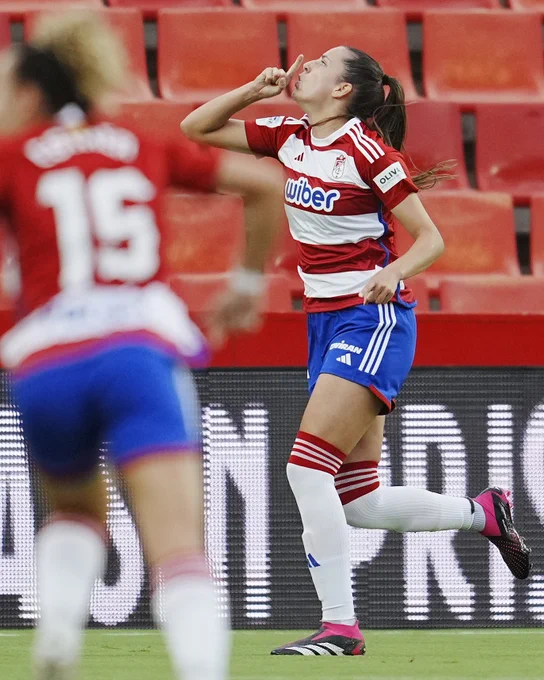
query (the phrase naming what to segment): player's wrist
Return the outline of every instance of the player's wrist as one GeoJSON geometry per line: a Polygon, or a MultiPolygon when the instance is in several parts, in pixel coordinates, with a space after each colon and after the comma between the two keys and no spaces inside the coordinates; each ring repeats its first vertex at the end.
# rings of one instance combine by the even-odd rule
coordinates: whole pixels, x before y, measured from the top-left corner
{"type": "Polygon", "coordinates": [[[265,276],[262,272],[241,267],[233,271],[230,284],[231,290],[238,294],[254,296],[260,296],[265,292],[266,286],[265,276]]]}

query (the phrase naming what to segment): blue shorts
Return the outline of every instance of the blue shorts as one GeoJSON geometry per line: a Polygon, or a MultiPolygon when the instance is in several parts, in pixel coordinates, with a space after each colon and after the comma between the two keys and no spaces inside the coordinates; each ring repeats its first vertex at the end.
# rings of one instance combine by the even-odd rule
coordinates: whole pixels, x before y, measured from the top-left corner
{"type": "Polygon", "coordinates": [[[198,401],[192,377],[173,357],[152,348],[136,345],[124,345],[98,352],[81,359],[60,362],[14,377],[14,394],[22,415],[24,431],[32,456],[43,471],[52,476],[86,475],[95,467],[104,444],[112,461],[119,466],[151,453],[195,451],[200,449],[200,417],[198,401]]]}
{"type": "Polygon", "coordinates": [[[396,398],[409,373],[414,359],[416,340],[416,324],[414,310],[394,303],[382,305],[360,305],[331,312],[308,313],[309,360],[308,367],[309,388],[312,393],[320,373],[332,374],[367,387],[384,403],[381,415],[389,413],[395,406],[396,398]]]}

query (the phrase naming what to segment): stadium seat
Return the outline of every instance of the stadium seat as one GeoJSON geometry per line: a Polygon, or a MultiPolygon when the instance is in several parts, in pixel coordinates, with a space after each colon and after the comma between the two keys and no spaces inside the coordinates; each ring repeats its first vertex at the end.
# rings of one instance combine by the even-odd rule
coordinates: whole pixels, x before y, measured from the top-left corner
{"type": "MultiPolygon", "coordinates": [[[[172,288],[184,301],[192,314],[199,315],[209,311],[214,301],[226,288],[230,279],[230,273],[222,273],[218,274],[209,274],[177,275],[171,279],[170,284],[172,288]]],[[[267,274],[266,311],[283,313],[292,311],[291,297],[287,279],[280,274],[267,274]]]]}
{"type": "MultiPolygon", "coordinates": [[[[331,8],[331,0],[241,0],[241,5],[246,8],[251,9],[264,9],[283,13],[294,10],[304,10],[308,9],[312,10],[319,9],[328,12],[331,8]]],[[[368,6],[366,0],[334,0],[334,10],[354,10],[363,9],[368,6]]]]}
{"type": "Polygon", "coordinates": [[[464,10],[469,9],[496,9],[501,6],[499,0],[376,0],[377,7],[386,7],[404,10],[412,19],[421,16],[422,12],[426,10],[435,9],[464,10]]]}
{"type": "Polygon", "coordinates": [[[534,276],[544,277],[544,194],[532,196],[531,207],[531,228],[530,237],[531,259],[531,270],[534,276]]]}
{"type": "Polygon", "coordinates": [[[243,202],[237,198],[217,195],[183,194],[171,193],[165,203],[167,232],[166,241],[166,256],[169,268],[172,272],[188,274],[219,273],[230,270],[235,263],[244,239],[243,202]]]}
{"type": "Polygon", "coordinates": [[[9,13],[1,11],[1,4],[0,6],[0,49],[4,49],[8,47],[11,43],[11,39],[10,22],[9,13]]]}
{"type": "Polygon", "coordinates": [[[417,95],[411,74],[406,28],[403,16],[395,11],[384,10],[363,12],[288,12],[287,17],[288,31],[287,52],[288,62],[292,63],[298,54],[304,53],[306,60],[315,59],[332,47],[343,44],[358,48],[369,53],[380,62],[385,72],[400,79],[404,87],[407,99],[417,99],[417,95]],[[387,45],[382,36],[386,34],[395,45],[395,50],[388,49],[387,45]]]}
{"type": "Polygon", "coordinates": [[[107,0],[107,4],[113,7],[130,7],[137,8],[143,12],[147,19],[156,16],[158,11],[165,8],[189,8],[232,7],[232,0],[107,0]]]}
{"type": "Polygon", "coordinates": [[[540,17],[533,13],[513,13],[505,11],[476,11],[470,12],[433,11],[425,13],[423,23],[423,66],[425,90],[427,97],[458,102],[469,109],[476,103],[534,101],[544,98],[544,87],[541,24],[540,17]]]}
{"type": "Polygon", "coordinates": [[[316,59],[329,49],[339,45],[348,45],[366,51],[380,63],[387,74],[398,78],[403,84],[407,99],[416,99],[417,95],[411,73],[405,21],[403,15],[393,10],[368,11],[354,13],[338,12],[300,12],[287,14],[288,39],[287,44],[288,62],[292,63],[301,52],[307,60],[316,59]]]}
{"type": "Polygon", "coordinates": [[[506,191],[513,194],[517,203],[528,203],[532,193],[544,192],[544,158],[539,140],[544,139],[544,104],[534,105],[483,105],[476,107],[477,134],[476,139],[476,168],[478,188],[487,191],[506,191]]]}
{"type": "Polygon", "coordinates": [[[429,291],[427,283],[424,277],[419,276],[414,278],[409,279],[406,284],[412,291],[418,303],[416,309],[416,313],[426,312],[430,311],[430,306],[429,291]]]}
{"type": "Polygon", "coordinates": [[[120,120],[133,125],[138,129],[155,137],[160,136],[166,138],[177,138],[181,137],[180,122],[191,112],[192,107],[186,104],[166,101],[159,99],[141,102],[129,102],[123,103],[120,109],[120,120]]]}
{"type": "Polygon", "coordinates": [[[512,9],[521,10],[539,10],[544,12],[544,0],[509,0],[509,5],[512,9]]]}
{"type": "Polygon", "coordinates": [[[222,11],[185,11],[165,10],[159,12],[158,25],[158,64],[159,86],[162,97],[169,99],[176,99],[194,103],[202,103],[217,95],[251,81],[266,67],[279,64],[280,60],[276,20],[273,14],[234,9],[222,11]]]}
{"type": "Polygon", "coordinates": [[[530,276],[520,276],[516,277],[504,276],[479,276],[467,278],[445,279],[440,283],[440,294],[441,310],[445,312],[483,314],[487,313],[506,314],[534,313],[541,314],[544,308],[544,279],[530,276]]]}
{"type": "MultiPolygon", "coordinates": [[[[422,193],[421,197],[426,208],[441,232],[446,246],[445,252],[430,269],[425,272],[425,277],[432,292],[437,291],[438,281],[447,275],[456,274],[497,274],[520,275],[517,253],[514,218],[512,199],[508,194],[480,192],[469,190],[454,192],[433,191],[422,193]]],[[[414,242],[407,231],[399,226],[396,233],[396,242],[399,253],[405,253],[414,242]]]]}
{"type": "Polygon", "coordinates": [[[458,106],[449,102],[422,101],[414,103],[407,107],[408,131],[406,143],[406,157],[410,167],[423,171],[442,161],[455,160],[458,165],[449,172],[456,175],[455,179],[442,182],[437,185],[440,189],[469,189],[469,184],[465,166],[460,112],[458,106]]]}
{"type": "MultiPolygon", "coordinates": [[[[101,14],[107,18],[113,29],[118,33],[124,44],[131,63],[131,68],[134,78],[122,95],[122,99],[135,100],[149,100],[153,98],[148,79],[144,35],[143,21],[141,12],[135,9],[104,9],[101,14]]],[[[41,12],[32,11],[25,14],[25,37],[31,37],[35,23],[41,12]]]]}
{"type": "Polygon", "coordinates": [[[103,8],[104,4],[102,0],[0,0],[0,11],[8,13],[12,20],[20,21],[24,19],[26,13],[32,11],[38,11],[50,8],[55,10],[71,7],[77,7],[86,8],[90,7],[103,8]]]}

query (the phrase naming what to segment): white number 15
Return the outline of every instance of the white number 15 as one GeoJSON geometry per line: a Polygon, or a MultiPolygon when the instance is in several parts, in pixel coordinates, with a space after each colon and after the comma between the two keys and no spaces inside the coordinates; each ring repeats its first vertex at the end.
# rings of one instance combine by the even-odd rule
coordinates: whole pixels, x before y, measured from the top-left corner
{"type": "Polygon", "coordinates": [[[156,189],[143,173],[136,168],[126,167],[118,169],[95,171],[88,179],[79,169],[71,168],[47,172],[40,179],[37,186],[37,200],[42,206],[52,208],[54,212],[60,263],[59,285],[62,289],[91,286],[95,276],[104,281],[119,281],[129,283],[145,282],[157,273],[160,263],[160,235],[153,210],[146,204],[156,196],[156,189]],[[126,205],[127,201],[136,205],[126,205]]]}

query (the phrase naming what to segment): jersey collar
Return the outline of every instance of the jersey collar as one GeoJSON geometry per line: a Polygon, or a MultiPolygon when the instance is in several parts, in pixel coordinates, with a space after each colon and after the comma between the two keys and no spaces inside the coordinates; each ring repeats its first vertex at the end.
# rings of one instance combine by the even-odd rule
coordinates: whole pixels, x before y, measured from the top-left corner
{"type": "Polygon", "coordinates": [[[314,146],[322,147],[329,146],[344,135],[356,124],[361,122],[359,118],[353,117],[340,128],[325,138],[318,138],[314,136],[313,131],[311,133],[311,141],[314,146]]]}

